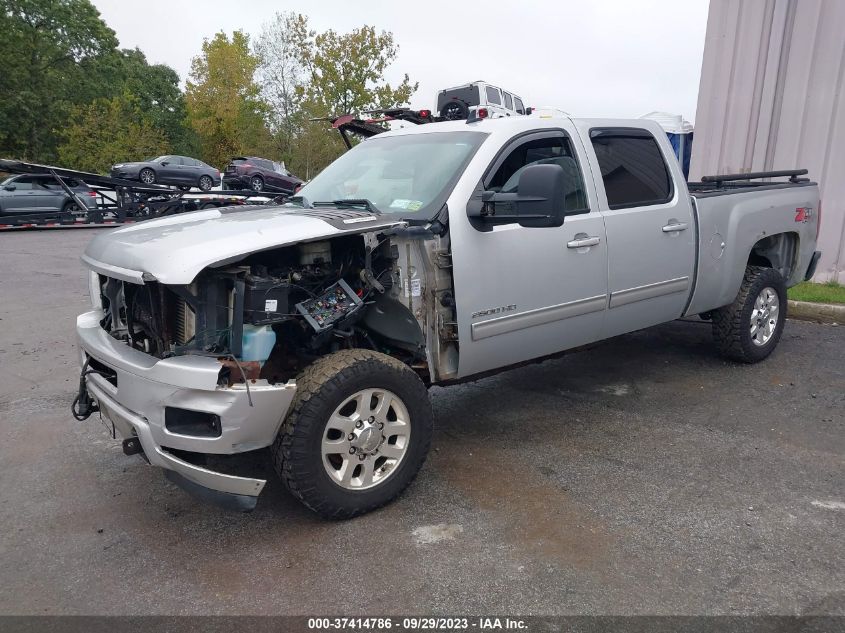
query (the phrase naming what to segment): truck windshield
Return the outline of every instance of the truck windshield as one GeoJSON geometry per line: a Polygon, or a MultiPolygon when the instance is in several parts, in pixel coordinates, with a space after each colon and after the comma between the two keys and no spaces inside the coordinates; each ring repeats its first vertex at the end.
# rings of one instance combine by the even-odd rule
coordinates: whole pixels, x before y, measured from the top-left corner
{"type": "Polygon", "coordinates": [[[368,199],[380,212],[412,218],[430,219],[440,210],[467,164],[486,137],[486,133],[474,131],[461,131],[374,137],[362,142],[330,164],[298,193],[303,199],[313,202],[368,199]]]}

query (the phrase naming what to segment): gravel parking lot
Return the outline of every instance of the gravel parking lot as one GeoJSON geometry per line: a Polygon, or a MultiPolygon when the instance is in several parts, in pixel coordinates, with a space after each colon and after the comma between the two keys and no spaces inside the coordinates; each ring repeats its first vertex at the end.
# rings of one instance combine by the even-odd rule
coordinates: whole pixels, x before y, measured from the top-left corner
{"type": "Polygon", "coordinates": [[[197,503],[137,457],[126,457],[95,417],[79,424],[68,413],[79,378],[73,320],[89,303],[79,256],[94,230],[0,234],[0,614],[356,614],[413,613],[618,614],[845,614],[845,328],[789,321],[780,347],[768,361],[752,367],[724,362],[713,353],[708,323],[683,321],[620,337],[585,351],[463,385],[431,389],[437,422],[432,453],[415,484],[393,505],[351,522],[323,523],[298,504],[273,477],[266,453],[244,458],[244,467],[271,478],[255,512],[243,516],[197,503]]]}

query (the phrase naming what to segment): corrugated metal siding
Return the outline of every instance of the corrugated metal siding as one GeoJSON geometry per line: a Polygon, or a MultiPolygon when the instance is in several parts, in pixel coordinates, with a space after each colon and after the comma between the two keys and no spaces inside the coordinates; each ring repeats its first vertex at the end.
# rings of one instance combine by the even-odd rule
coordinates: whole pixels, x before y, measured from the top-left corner
{"type": "Polygon", "coordinates": [[[845,88],[845,0],[711,0],[703,61],[690,175],[693,180],[709,174],[807,167],[810,177],[820,183],[824,215],[818,244],[823,253],[815,280],[835,279],[845,282],[845,88]]]}

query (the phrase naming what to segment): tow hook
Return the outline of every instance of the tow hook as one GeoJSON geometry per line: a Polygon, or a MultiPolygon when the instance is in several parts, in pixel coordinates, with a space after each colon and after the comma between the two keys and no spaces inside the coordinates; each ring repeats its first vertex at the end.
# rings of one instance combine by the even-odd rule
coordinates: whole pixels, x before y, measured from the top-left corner
{"type": "Polygon", "coordinates": [[[99,410],[98,406],[94,403],[87,389],[85,377],[89,373],[88,366],[91,359],[87,359],[83,366],[80,375],[78,392],[71,406],[72,415],[76,420],[83,421],[99,410]]]}
{"type": "Polygon", "coordinates": [[[138,438],[136,436],[131,438],[124,439],[122,445],[124,454],[128,456],[137,454],[143,452],[143,448],[138,438]]]}

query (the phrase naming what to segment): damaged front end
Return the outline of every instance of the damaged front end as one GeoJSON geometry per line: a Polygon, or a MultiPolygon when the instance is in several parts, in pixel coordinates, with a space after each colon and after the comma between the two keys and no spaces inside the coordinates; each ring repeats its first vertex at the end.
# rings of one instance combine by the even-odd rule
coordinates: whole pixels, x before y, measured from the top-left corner
{"type": "Polygon", "coordinates": [[[139,283],[127,274],[112,275],[106,266],[92,265],[92,297],[96,309],[80,316],[77,325],[84,367],[80,396],[90,396],[90,413],[95,406],[121,436],[140,448],[150,463],[166,469],[169,478],[193,494],[230,507],[251,509],[266,481],[210,470],[208,461],[219,462],[221,457],[265,448],[273,442],[296,394],[296,376],[318,357],[346,348],[372,349],[396,357],[430,380],[431,351],[427,343],[442,317],[430,314],[435,282],[444,285],[443,276],[428,273],[423,242],[396,237],[396,226],[386,230],[350,232],[324,239],[270,248],[204,268],[187,283],[163,283],[147,272],[139,283]]]}

